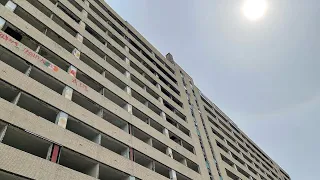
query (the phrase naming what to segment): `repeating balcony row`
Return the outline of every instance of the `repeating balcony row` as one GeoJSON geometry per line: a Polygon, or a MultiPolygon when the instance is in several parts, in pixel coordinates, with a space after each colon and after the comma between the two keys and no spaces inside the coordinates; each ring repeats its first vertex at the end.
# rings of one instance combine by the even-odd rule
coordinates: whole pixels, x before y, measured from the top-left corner
{"type": "MultiPolygon", "coordinates": [[[[69,64],[68,66],[68,62],[63,62],[64,60],[59,57],[58,57],[47,49],[46,48],[38,49],[36,43],[35,44],[34,40],[27,39],[29,38],[21,35],[19,37],[21,36],[21,41],[30,46],[31,49],[37,49],[41,55],[48,58],[58,65],[63,69],[67,70],[67,68],[71,65],[69,64]]],[[[102,75],[103,75],[107,78],[113,83],[115,84],[122,89],[127,86],[125,84],[126,80],[123,80],[123,78],[121,78],[119,72],[117,76],[120,78],[118,78],[111,74],[106,71],[103,71],[102,75]],[[121,83],[120,79],[122,79],[121,83]]],[[[94,80],[84,73],[79,72],[84,76],[80,75],[80,79],[95,90],[100,91],[101,84],[100,84],[94,80]]],[[[169,122],[174,125],[184,133],[189,136],[189,131],[183,126],[172,118],[169,117],[173,115],[169,115],[167,119],[171,119],[169,122]]],[[[160,109],[159,109],[152,104],[151,104],[149,108],[159,115],[160,109]]],[[[165,101],[163,101],[165,106],[170,109],[170,105],[165,101]]],[[[137,92],[141,92],[145,92],[136,87],[137,92]]],[[[87,65],[90,65],[90,62],[83,60],[87,65]]],[[[134,79],[134,75],[132,79],[132,80],[136,82],[138,81],[134,79]]],[[[158,108],[162,106],[157,104],[158,108]]],[[[49,33],[47,29],[46,34],[49,33]]],[[[135,86],[132,84],[131,82],[131,86],[135,86]]],[[[136,96],[140,94],[136,93],[136,96]]],[[[15,35],[19,34],[20,33],[16,33],[15,35]]],[[[139,99],[137,96],[135,98],[139,99]]],[[[124,76],[123,73],[122,76],[124,76]]],[[[147,97],[149,96],[144,96],[147,97]]],[[[149,101],[144,101],[147,102],[149,101]]],[[[157,102],[159,101],[154,101],[157,102]]]]}
{"type": "MultiPolygon", "coordinates": [[[[243,156],[245,155],[241,153],[240,154],[236,152],[232,149],[227,148],[224,144],[222,140],[221,142],[220,139],[216,139],[217,146],[219,147],[220,151],[221,159],[226,163],[236,170],[237,170],[244,176],[248,179],[250,179],[250,175],[253,179],[257,179],[259,178],[263,180],[277,180],[276,176],[270,174],[260,169],[258,165],[254,163],[254,167],[248,160],[247,157],[243,156]],[[245,169],[249,170],[250,172],[245,171],[245,169]],[[256,171],[259,170],[260,172],[256,171]],[[244,157],[244,159],[241,158],[244,157]]],[[[229,145],[228,142],[227,145],[229,145]]]]}
{"type": "MultiPolygon", "coordinates": [[[[244,136],[231,122],[224,120],[226,121],[221,121],[219,117],[218,119],[219,123],[220,124],[224,127],[223,128],[214,123],[212,119],[217,119],[217,116],[210,110],[205,106],[208,106],[208,102],[202,97],[203,102],[206,102],[204,107],[207,113],[210,114],[209,116],[209,118],[211,114],[211,119],[210,117],[209,120],[222,130],[224,134],[228,136],[233,142],[237,142],[236,141],[232,136],[236,137],[239,141],[237,141],[244,151],[249,154],[248,148],[249,149],[250,149],[252,153],[256,154],[261,160],[264,164],[262,164],[265,168],[265,164],[269,167],[268,169],[266,166],[266,170],[269,170],[271,173],[276,174],[275,170],[266,159],[262,158],[257,151],[253,150],[254,149],[247,144],[252,144],[246,137],[247,143],[239,136],[245,137],[244,136]],[[247,149],[243,147],[246,146],[248,149],[247,149]],[[232,134],[231,136],[229,133],[229,132],[232,134]]],[[[250,153],[250,155],[260,163],[260,160],[259,160],[250,153]]],[[[218,116],[220,117],[222,116],[219,112],[218,116]]],[[[258,152],[262,153],[261,151],[258,152]]],[[[217,113],[217,111],[214,112],[217,113]]]]}
{"type": "MultiPolygon", "coordinates": [[[[46,74],[42,71],[46,64],[51,62],[47,61],[44,64],[40,62],[35,64],[38,68],[42,68],[42,70],[36,68],[32,66],[29,62],[33,62],[32,59],[36,53],[24,55],[25,52],[20,52],[19,56],[26,56],[23,58],[29,59],[27,62],[5,49],[1,48],[2,53],[1,60],[23,73],[27,73],[30,77],[46,86],[59,94],[63,93],[65,87],[68,82],[57,73],[52,73],[51,76],[46,74]],[[56,79],[54,79],[59,77],[60,81],[56,79]],[[52,77],[57,76],[54,78],[52,77]]],[[[81,93],[75,92],[73,97],[75,102],[84,108],[91,112],[96,114],[100,112],[101,108],[105,108],[110,107],[104,105],[104,101],[108,100],[116,106],[119,107],[126,108],[128,103],[114,94],[110,91],[104,88],[99,88],[95,90],[83,83],[87,78],[80,72],[78,72],[77,79],[73,79],[70,83],[72,83],[74,89],[83,90],[88,91],[89,88],[92,92],[98,96],[89,96],[85,94],[81,93]],[[102,101],[99,97],[99,95],[106,98],[102,101]],[[82,80],[80,82],[79,78],[82,80]]],[[[143,106],[137,106],[137,108],[133,107],[132,112],[134,116],[145,122],[148,120],[151,127],[152,127],[162,133],[163,129],[169,126],[168,130],[170,134],[170,138],[174,140],[181,145],[191,152],[193,152],[193,147],[188,143],[179,137],[183,134],[177,133],[173,133],[176,129],[171,125],[170,127],[170,119],[167,120],[157,119],[161,121],[154,120],[143,115],[139,109],[144,109],[143,106]]],[[[64,77],[71,77],[66,72],[64,77]]],[[[11,50],[17,50],[16,47],[12,47],[11,50]]],[[[187,153],[182,148],[182,153],[183,154],[187,153]]],[[[171,146],[175,146],[172,143],[171,146]]]]}
{"type": "MultiPolygon", "coordinates": [[[[271,177],[270,179],[274,179],[278,176],[277,175],[271,172],[271,173],[264,167],[265,169],[262,168],[249,157],[248,152],[245,152],[243,148],[240,144],[235,145],[228,140],[223,136],[221,135],[221,131],[217,128],[214,126],[212,126],[212,131],[215,136],[217,136],[216,141],[219,142],[220,142],[218,146],[223,149],[226,153],[230,153],[231,152],[237,156],[238,156],[244,159],[242,159],[238,158],[238,161],[242,164],[246,163],[248,167],[249,166],[253,165],[263,173],[261,174],[264,174],[271,177]],[[227,146],[231,148],[232,149],[229,149],[222,145],[224,142],[227,146]],[[240,147],[242,150],[242,151],[238,148],[236,146],[240,147]]],[[[262,166],[264,165],[260,163],[262,166]]]]}
{"type": "MultiPolygon", "coordinates": [[[[0,81],[1,89],[0,97],[24,109],[53,123],[55,123],[59,114],[59,110],[64,108],[54,106],[32,96],[22,91],[3,81],[0,81]]],[[[141,130],[133,126],[111,112],[105,109],[102,109],[96,113],[100,118],[111,124],[114,128],[118,128],[130,134],[134,137],[148,144],[152,147],[168,156],[167,149],[168,147],[149,135],[145,133],[141,130]]],[[[105,136],[102,131],[93,127],[79,119],[70,112],[63,110],[67,113],[71,113],[67,122],[66,129],[71,131],[93,142],[100,144],[101,136],[105,136]]],[[[18,78],[20,81],[14,83],[18,84],[25,81],[28,85],[32,85],[33,88],[39,91],[38,93],[45,94],[51,98],[59,99],[56,96],[54,91],[51,92],[39,87],[30,80],[22,78],[22,76],[12,72],[9,67],[2,63],[1,66],[5,69],[6,73],[18,78]]],[[[193,162],[186,158],[182,155],[173,150],[172,158],[193,170],[198,171],[198,166],[193,162]]],[[[78,104],[80,109],[78,110],[84,115],[81,117],[86,117],[90,118],[89,111],[87,111],[78,103],[83,103],[80,97],[80,94],[73,94],[72,98],[72,102],[78,104]]],[[[132,147],[147,154],[149,154],[143,151],[147,150],[147,152],[152,151],[150,148],[142,147],[132,147]]],[[[122,149],[115,144],[111,144],[108,148],[122,149]]],[[[37,76],[32,70],[26,73],[33,76],[37,76]]],[[[160,133],[153,133],[154,135],[161,136],[160,133]]],[[[125,142],[121,142],[129,146],[131,145],[125,142]]],[[[60,99],[58,103],[64,104],[60,99]]],[[[175,165],[175,167],[181,169],[180,166],[175,165]]],[[[162,156],[158,153],[157,158],[162,156]]],[[[2,77],[6,79],[11,77],[2,77]]],[[[141,129],[141,122],[139,127],[141,129]]],[[[169,139],[170,134],[168,134],[169,139]]]]}
{"type": "Polygon", "coordinates": [[[173,69],[174,64],[172,64],[169,60],[170,64],[165,63],[167,62],[166,58],[161,55],[155,48],[154,50],[158,53],[155,53],[134,33],[130,29],[134,29],[126,22],[125,23],[129,25],[127,26],[118,19],[114,14],[115,14],[111,8],[109,9],[102,3],[106,3],[98,0],[89,0],[90,4],[90,8],[95,9],[94,13],[96,13],[103,19],[107,22],[110,22],[110,25],[119,35],[128,37],[127,39],[132,45],[136,47],[138,51],[142,50],[146,53],[155,56],[156,60],[160,61],[171,73],[175,74],[175,72],[173,69]]]}
{"type": "MultiPolygon", "coordinates": [[[[120,52],[113,46],[109,44],[102,43],[98,41],[94,37],[94,32],[88,24],[92,23],[89,19],[85,25],[85,29],[81,28],[80,24],[75,24],[74,21],[79,22],[80,20],[70,11],[65,7],[61,4],[57,3],[57,7],[49,2],[44,1],[46,6],[42,5],[37,1],[30,1],[35,7],[52,19],[53,22],[57,23],[60,26],[57,28],[50,23],[48,23],[48,18],[41,16],[37,16],[38,19],[34,18],[29,14],[25,16],[25,13],[32,13],[34,17],[37,11],[31,8],[34,8],[25,1],[19,1],[20,6],[30,11],[28,12],[20,12],[20,9],[15,10],[16,14],[21,15],[22,18],[31,24],[39,30],[43,32],[47,27],[42,26],[48,25],[52,29],[54,29],[57,35],[63,37],[59,39],[61,45],[68,50],[73,51],[73,48],[76,47],[81,51],[85,51],[81,58],[84,59],[85,57],[89,61],[96,62],[90,58],[94,58],[96,60],[103,58],[110,64],[119,70],[120,72],[126,69],[127,67],[123,65],[124,63],[125,56],[120,52]],[[84,45],[90,49],[84,48],[74,37],[78,38],[79,38],[78,30],[84,37],[81,36],[84,45]],[[62,27],[67,33],[65,33],[59,29],[62,27]],[[104,50],[108,54],[111,56],[104,54],[104,50]],[[70,34],[74,38],[72,38],[67,35],[70,34]],[[52,12],[55,12],[54,16],[52,12]],[[70,16],[70,19],[66,18],[70,16]],[[36,22],[41,21],[43,22],[36,22]],[[78,31],[74,30],[77,29],[78,31]]],[[[134,58],[130,58],[132,63],[131,68],[138,70],[139,74],[143,74],[139,72],[144,72],[144,77],[141,78],[148,80],[153,86],[157,86],[157,82],[151,77],[155,74],[149,73],[147,68],[146,71],[142,71],[141,67],[142,63],[136,62],[134,58]]],[[[174,96],[164,88],[166,86],[160,82],[161,86],[161,92],[170,98],[165,98],[171,103],[180,105],[177,108],[179,113],[182,112],[182,103],[174,96]]],[[[95,64],[95,68],[99,70],[99,65],[95,64]]],[[[158,97],[157,93],[153,93],[158,97]]],[[[154,89],[157,87],[151,87],[154,89]]]]}
{"type": "MultiPolygon", "coordinates": [[[[133,161],[140,167],[136,168],[143,170],[148,174],[155,172],[158,174],[158,178],[163,179],[169,179],[170,168],[160,162],[156,161],[142,153],[123,144],[109,136],[97,131],[87,131],[79,136],[80,129],[83,124],[71,119],[65,130],[59,128],[55,132],[67,137],[64,142],[69,142],[68,145],[61,146],[59,151],[59,155],[55,161],[53,159],[54,146],[61,145],[55,139],[51,139],[46,133],[42,134],[36,134],[42,132],[36,130],[33,132],[24,128],[29,126],[24,123],[17,123],[23,119],[29,123],[36,123],[42,127],[51,127],[51,129],[57,129],[54,125],[50,125],[44,120],[33,115],[27,117],[29,118],[21,119],[25,113],[15,106],[7,105],[12,111],[18,113],[14,116],[21,118],[5,119],[4,121],[0,121],[0,142],[7,145],[38,157],[55,162],[63,166],[95,178],[104,179],[108,179],[123,180],[129,177],[128,170],[124,168],[121,169],[121,164],[110,162],[108,160],[99,158],[93,158],[90,153],[84,154],[83,149],[77,150],[74,149],[74,143],[69,143],[71,141],[76,139],[84,148],[90,148],[93,152],[96,150],[105,155],[109,155],[110,159],[116,158],[118,162],[123,163],[133,161]],[[114,166],[110,166],[110,163],[113,163],[114,166]],[[22,127],[16,126],[18,125],[22,125],[22,127]]],[[[189,178],[177,172],[178,179],[185,180],[190,180],[189,178]]],[[[15,103],[21,104],[22,98],[15,103]]],[[[1,99],[1,105],[5,104],[1,99]]]]}
{"type": "MultiPolygon", "coordinates": [[[[96,26],[98,28],[104,32],[108,32],[108,34],[119,42],[118,44],[123,45],[122,49],[126,48],[124,44],[131,46],[127,46],[130,50],[134,51],[136,55],[140,58],[144,59],[148,63],[152,63],[149,65],[154,65],[154,69],[159,69],[159,75],[161,74],[169,78],[169,82],[165,80],[167,84],[172,84],[170,85],[177,86],[177,82],[174,75],[170,72],[170,73],[163,69],[165,68],[159,64],[154,60],[150,57],[153,56],[154,58],[154,55],[149,55],[134,44],[135,46],[131,45],[130,42],[133,43],[133,42],[129,40],[127,36],[121,35],[123,36],[114,37],[115,32],[111,33],[110,28],[115,26],[108,20],[102,19],[103,15],[102,17],[96,14],[100,12],[93,6],[88,1],[89,5],[89,6],[85,3],[80,0],[59,0],[59,2],[60,2],[66,6],[71,10],[72,7],[68,6],[68,5],[67,1],[69,1],[77,10],[77,11],[81,12],[84,10],[88,13],[88,17],[96,26]]],[[[75,9],[71,12],[76,13],[75,9]]],[[[116,34],[118,35],[118,33],[116,30],[116,34]]],[[[58,0],[54,1],[58,2],[58,0]]],[[[122,32],[119,33],[123,34],[122,32]]]]}

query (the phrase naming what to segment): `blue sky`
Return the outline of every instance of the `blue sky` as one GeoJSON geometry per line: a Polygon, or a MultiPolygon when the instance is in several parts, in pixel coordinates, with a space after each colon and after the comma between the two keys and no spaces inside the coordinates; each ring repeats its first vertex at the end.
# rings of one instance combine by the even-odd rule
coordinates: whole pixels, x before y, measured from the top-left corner
{"type": "Polygon", "coordinates": [[[320,35],[320,0],[268,0],[268,9],[263,19],[255,22],[249,21],[242,16],[241,7],[244,0],[160,0],[156,1],[144,0],[106,0],[109,5],[135,28],[163,54],[171,52],[177,62],[193,79],[202,92],[216,104],[257,144],[274,160],[289,173],[293,180],[318,180],[318,170],[320,159],[320,132],[318,128],[320,124],[319,118],[320,112],[320,85],[319,81],[320,73],[320,35]]]}

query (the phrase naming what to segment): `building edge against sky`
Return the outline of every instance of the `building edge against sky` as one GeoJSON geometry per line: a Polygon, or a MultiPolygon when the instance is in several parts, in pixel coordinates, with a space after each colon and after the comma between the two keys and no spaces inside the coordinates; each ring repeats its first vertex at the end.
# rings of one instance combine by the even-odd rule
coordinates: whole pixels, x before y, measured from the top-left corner
{"type": "Polygon", "coordinates": [[[36,179],[94,179],[133,180],[137,179],[212,180],[230,179],[273,180],[290,180],[289,175],[280,167],[253,142],[213,103],[195,86],[191,77],[177,64],[170,53],[165,57],[132,27],[129,23],[125,21],[102,0],[0,0],[0,123],[0,179],[13,180],[36,179]]]}

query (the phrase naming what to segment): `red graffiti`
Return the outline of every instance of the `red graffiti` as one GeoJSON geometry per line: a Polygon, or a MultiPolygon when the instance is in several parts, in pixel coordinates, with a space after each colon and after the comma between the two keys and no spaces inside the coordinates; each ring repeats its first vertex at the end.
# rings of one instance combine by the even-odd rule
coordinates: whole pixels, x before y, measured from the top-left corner
{"type": "Polygon", "coordinates": [[[13,38],[6,34],[2,32],[0,32],[0,38],[4,39],[4,40],[9,42],[15,45],[16,46],[18,46],[19,43],[13,39],[13,38]]]}
{"type": "Polygon", "coordinates": [[[57,72],[59,69],[60,68],[49,61],[39,55],[35,52],[27,48],[24,49],[24,54],[28,55],[30,57],[39,61],[45,66],[51,69],[55,72],[57,72]]]}
{"type": "Polygon", "coordinates": [[[85,84],[79,81],[75,78],[73,78],[72,83],[73,83],[78,87],[84,89],[86,91],[88,91],[88,86],[85,84]]]}

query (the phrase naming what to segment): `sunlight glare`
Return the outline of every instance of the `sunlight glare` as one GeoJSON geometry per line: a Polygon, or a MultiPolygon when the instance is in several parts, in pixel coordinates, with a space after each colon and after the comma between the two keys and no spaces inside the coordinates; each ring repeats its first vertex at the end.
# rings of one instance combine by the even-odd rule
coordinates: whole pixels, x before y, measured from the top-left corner
{"type": "Polygon", "coordinates": [[[253,21],[260,19],[265,13],[267,8],[267,4],[266,0],[246,0],[244,3],[243,8],[243,12],[246,18],[253,21]]]}

